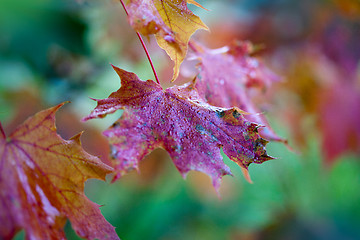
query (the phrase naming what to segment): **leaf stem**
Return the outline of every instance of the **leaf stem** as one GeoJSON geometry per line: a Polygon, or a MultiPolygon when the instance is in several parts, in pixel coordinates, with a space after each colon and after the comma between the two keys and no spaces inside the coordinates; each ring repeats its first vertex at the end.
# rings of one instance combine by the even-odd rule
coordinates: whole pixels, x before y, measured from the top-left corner
{"type": "MultiPolygon", "coordinates": [[[[151,67],[155,77],[157,83],[160,84],[160,82],[155,69],[149,53],[143,40],[140,34],[136,31],[135,31],[138,37],[145,52],[151,67]]],[[[125,5],[123,1],[124,0],[119,0],[122,5],[124,10],[125,10],[126,14],[129,15],[125,5]]]]}
{"type": "Polygon", "coordinates": [[[189,48],[196,53],[203,53],[203,51],[204,51],[202,47],[194,41],[192,40],[190,40],[188,44],[189,48]]]}
{"type": "Polygon", "coordinates": [[[195,47],[193,41],[190,40],[188,46],[189,44],[189,46],[194,52],[198,52],[197,48],[195,47]]]}
{"type": "Polygon", "coordinates": [[[2,126],[1,121],[0,120],[0,138],[1,138],[5,139],[6,137],[4,130],[2,126]]]}

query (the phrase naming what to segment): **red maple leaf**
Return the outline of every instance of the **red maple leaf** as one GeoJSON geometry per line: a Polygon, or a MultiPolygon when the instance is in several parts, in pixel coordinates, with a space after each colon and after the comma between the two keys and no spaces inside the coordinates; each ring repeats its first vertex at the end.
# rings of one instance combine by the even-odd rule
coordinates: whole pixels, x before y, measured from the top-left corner
{"type": "Polygon", "coordinates": [[[138,163],[149,153],[154,149],[160,147],[168,152],[180,173],[184,176],[191,170],[201,171],[211,176],[214,187],[218,189],[222,175],[231,174],[230,170],[223,162],[220,147],[228,157],[242,168],[247,176],[247,170],[250,163],[261,163],[272,158],[267,155],[265,148],[267,141],[259,136],[257,130],[259,126],[246,120],[238,108],[222,108],[211,106],[200,99],[194,86],[195,82],[181,87],[175,86],[165,90],[158,84],[150,80],[143,82],[133,73],[114,67],[121,80],[121,87],[118,91],[113,93],[106,99],[96,100],[98,104],[91,114],[83,120],[87,120],[98,117],[102,117],[119,109],[125,109],[123,115],[114,125],[104,132],[112,147],[112,155],[117,161],[117,178],[131,169],[138,169],[138,163]]]}
{"type": "Polygon", "coordinates": [[[350,83],[343,82],[334,84],[320,94],[320,102],[318,108],[318,125],[322,133],[322,147],[326,163],[333,163],[337,157],[346,152],[352,152],[360,154],[360,127],[359,123],[360,119],[360,91],[350,83]]]}

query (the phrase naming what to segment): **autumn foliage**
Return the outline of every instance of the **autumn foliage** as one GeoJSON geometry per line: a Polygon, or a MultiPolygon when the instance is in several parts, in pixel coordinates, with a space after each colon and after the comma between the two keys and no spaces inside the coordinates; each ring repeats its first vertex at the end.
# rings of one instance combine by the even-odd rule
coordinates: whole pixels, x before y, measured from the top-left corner
{"type": "Polygon", "coordinates": [[[89,239],[117,239],[114,228],[107,222],[101,214],[98,205],[88,200],[83,192],[85,181],[90,178],[96,178],[104,180],[107,173],[112,173],[112,168],[102,163],[100,159],[85,152],[82,147],[80,141],[81,133],[68,140],[64,140],[56,133],[55,120],[55,113],[63,104],[59,105],[40,112],[27,120],[14,131],[10,136],[6,137],[3,130],[0,141],[0,153],[1,159],[0,166],[0,207],[0,219],[1,223],[0,230],[1,237],[5,239],[11,239],[19,229],[25,228],[27,239],[61,239],[65,237],[63,229],[67,217],[70,221],[79,236],[89,239]]]}
{"type": "MultiPolygon", "coordinates": [[[[150,80],[143,82],[133,73],[114,67],[121,79],[121,88],[103,100],[97,100],[98,106],[85,120],[98,117],[103,117],[120,109],[126,109],[121,118],[103,134],[108,137],[112,150],[112,156],[115,160],[115,180],[130,170],[137,169],[140,161],[153,150],[160,147],[168,151],[180,173],[185,177],[190,170],[202,171],[210,176],[216,189],[220,188],[220,181],[223,175],[231,174],[230,169],[223,163],[220,149],[241,167],[249,181],[248,166],[252,163],[261,163],[272,158],[267,155],[265,148],[267,141],[258,135],[259,124],[269,125],[260,117],[253,116],[256,112],[246,94],[246,87],[258,85],[262,87],[277,78],[255,60],[248,57],[245,48],[243,53],[234,53],[235,59],[229,61],[229,69],[223,69],[219,66],[213,70],[225,77],[221,78],[211,76],[206,64],[217,64],[216,59],[210,60],[201,52],[210,51],[197,47],[196,53],[202,60],[203,69],[193,81],[183,86],[169,88],[165,90],[161,85],[150,80]],[[234,85],[239,85],[240,91],[230,93],[230,99],[224,104],[219,96],[234,85]],[[212,99],[210,95],[218,95],[212,99]],[[221,85],[225,86],[222,91],[221,85]]],[[[89,178],[104,179],[106,174],[111,173],[112,169],[84,151],[80,143],[80,134],[67,141],[61,139],[56,133],[54,114],[62,104],[41,112],[29,119],[7,138],[3,133],[0,146],[1,166],[1,222],[6,222],[1,228],[1,237],[10,238],[20,229],[24,227],[28,239],[52,239],[65,237],[62,231],[66,218],[70,219],[73,227],[79,236],[89,239],[117,239],[114,228],[103,218],[96,204],[90,202],[83,194],[84,182],[89,178]]],[[[199,28],[207,29],[206,25],[188,9],[186,1],[135,1],[126,1],[124,6],[127,11],[130,23],[134,30],[146,36],[154,33],[159,46],[165,50],[174,62],[173,81],[178,77],[180,65],[186,56],[190,36],[199,28]]],[[[188,1],[190,3],[202,7],[194,1],[188,1]]]]}
{"type": "MultiPolygon", "coordinates": [[[[84,184],[89,179],[104,180],[109,173],[115,182],[133,170],[139,170],[140,162],[159,147],[167,152],[179,173],[185,178],[191,170],[204,173],[211,178],[212,184],[218,194],[223,175],[232,175],[230,168],[222,159],[226,156],[240,167],[246,180],[251,183],[249,165],[253,163],[259,164],[275,158],[267,154],[266,146],[270,141],[279,142],[290,148],[287,140],[274,131],[258,102],[273,84],[281,82],[282,78],[276,74],[257,57],[257,46],[245,41],[234,41],[220,48],[212,49],[200,41],[190,38],[198,30],[209,30],[205,23],[188,8],[188,4],[207,10],[194,0],[120,0],[119,4],[124,8],[129,24],[137,34],[147,56],[154,73],[154,80],[143,81],[134,73],[113,65],[115,82],[115,73],[120,77],[121,87],[104,99],[93,99],[97,104],[94,110],[81,120],[100,119],[122,110],[120,118],[103,132],[110,146],[110,161],[103,161],[85,151],[80,142],[81,133],[65,141],[56,131],[55,114],[65,103],[59,104],[37,113],[28,119],[7,136],[0,122],[0,239],[12,239],[20,230],[24,229],[26,239],[65,239],[64,227],[68,219],[78,236],[87,239],[119,239],[114,227],[101,215],[100,206],[85,197],[84,184]],[[171,78],[160,81],[141,35],[148,39],[155,38],[158,47],[164,50],[173,64],[171,78]],[[168,87],[167,83],[177,82],[182,64],[186,59],[196,61],[195,72],[185,83],[168,87]]],[[[289,110],[284,118],[292,128],[295,138],[300,146],[304,137],[298,126],[304,112],[320,113],[316,123],[323,134],[323,152],[330,163],[345,150],[359,151],[360,137],[359,125],[353,115],[360,116],[359,107],[360,100],[357,89],[358,77],[353,69],[348,73],[334,67],[335,76],[330,86],[310,80],[303,85],[296,82],[285,87],[294,92],[302,91],[306,92],[299,101],[303,103],[302,111],[289,110]],[[339,83],[342,76],[351,79],[345,84],[339,83]],[[348,121],[344,123],[342,116],[347,116],[348,121]]],[[[317,64],[329,65],[327,57],[307,49],[298,54],[309,59],[310,65],[320,68],[317,64]]],[[[294,80],[302,74],[316,75],[320,78],[327,78],[318,73],[296,72],[297,63],[286,70],[293,71],[294,80]]]]}
{"type": "Polygon", "coordinates": [[[160,85],[150,80],[143,82],[133,73],[114,67],[121,79],[121,87],[118,91],[111,94],[108,99],[97,100],[98,105],[95,109],[85,120],[98,117],[102,117],[124,107],[125,110],[121,118],[110,128],[104,132],[112,146],[112,157],[117,160],[116,168],[116,179],[129,170],[138,169],[138,162],[156,148],[161,147],[169,153],[179,171],[185,177],[190,170],[195,170],[204,172],[211,176],[215,189],[220,188],[220,180],[223,175],[231,174],[230,169],[223,163],[220,151],[221,146],[226,155],[241,167],[249,180],[247,169],[251,163],[261,163],[272,158],[266,154],[265,146],[267,141],[259,136],[258,131],[259,125],[248,121],[243,116],[244,112],[236,107],[230,108],[223,108],[211,106],[200,98],[195,87],[196,79],[192,82],[180,87],[176,86],[163,90],[160,85]]]}

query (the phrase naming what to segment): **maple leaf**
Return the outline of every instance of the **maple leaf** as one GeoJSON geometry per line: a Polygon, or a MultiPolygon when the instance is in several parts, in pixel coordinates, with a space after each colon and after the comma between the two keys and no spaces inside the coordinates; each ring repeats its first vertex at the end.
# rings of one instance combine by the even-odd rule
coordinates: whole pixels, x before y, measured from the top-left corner
{"type": "Polygon", "coordinates": [[[226,155],[241,167],[248,178],[247,170],[250,163],[261,163],[272,158],[267,155],[265,148],[267,141],[260,137],[257,132],[259,126],[246,120],[238,108],[223,108],[215,107],[201,101],[194,86],[195,82],[181,87],[176,86],[163,90],[160,85],[150,80],[143,82],[135,74],[113,66],[115,70],[121,79],[121,87],[117,92],[113,92],[107,99],[97,100],[97,107],[84,120],[105,116],[119,109],[124,109],[123,116],[103,133],[108,138],[111,145],[113,157],[118,160],[117,169],[118,173],[115,179],[131,169],[138,169],[138,163],[151,151],[159,147],[165,149],[170,155],[177,168],[184,177],[191,170],[201,171],[211,176],[213,185],[217,191],[223,175],[231,174],[230,169],[223,162],[220,150],[221,146],[226,155]]]}
{"type": "Polygon", "coordinates": [[[201,7],[201,5],[192,0],[128,0],[126,4],[130,25],[138,32],[146,36],[151,34],[155,34],[158,45],[166,51],[174,63],[174,71],[172,80],[174,81],[179,74],[179,68],[185,57],[187,52],[189,39],[194,32],[199,29],[204,29],[208,30],[207,26],[202,22],[200,18],[192,13],[187,6],[187,2],[195,5],[201,7]]]}
{"type": "Polygon", "coordinates": [[[6,137],[0,124],[0,182],[0,239],[11,239],[21,228],[25,229],[27,239],[65,239],[63,229],[67,217],[77,234],[83,238],[92,239],[119,239],[114,229],[101,214],[99,206],[87,199],[84,193],[84,184],[87,179],[92,178],[105,179],[106,174],[110,173],[113,169],[101,162],[98,158],[87,153],[83,149],[80,142],[81,133],[68,140],[64,140],[56,133],[55,120],[55,113],[64,103],[40,112],[28,119],[15,130],[10,136],[6,137]]]}
{"type": "Polygon", "coordinates": [[[350,83],[343,82],[341,83],[337,83],[320,93],[320,102],[318,108],[318,126],[322,133],[322,147],[326,162],[330,164],[334,162],[337,157],[346,152],[352,152],[360,154],[360,127],[359,123],[360,117],[360,91],[350,83]]]}
{"type": "MultiPolygon", "coordinates": [[[[343,57],[338,60],[330,59],[324,52],[319,50],[317,45],[308,45],[294,51],[294,59],[287,59],[285,67],[286,71],[284,74],[288,75],[291,80],[286,83],[281,91],[285,92],[288,96],[296,96],[296,98],[289,98],[286,100],[288,107],[283,113],[282,119],[285,119],[298,146],[304,149],[307,145],[308,135],[318,130],[321,138],[322,152],[324,163],[330,165],[334,163],[343,153],[351,153],[359,155],[360,151],[360,130],[358,122],[360,121],[360,92],[357,86],[360,79],[352,69],[353,63],[352,56],[347,58],[343,57]],[[312,126],[303,121],[310,116],[316,120],[316,125],[312,126]],[[347,59],[346,63],[341,60],[347,59]]],[[[346,42],[349,44],[334,44],[333,48],[344,46],[351,46],[351,42],[346,42]]]]}
{"type": "Polygon", "coordinates": [[[259,114],[259,111],[254,104],[249,93],[251,88],[259,88],[264,90],[271,85],[271,83],[280,79],[276,75],[255,58],[250,56],[252,45],[247,42],[237,42],[229,47],[211,50],[199,45],[194,42],[193,45],[195,52],[195,56],[200,60],[198,80],[196,86],[200,96],[204,98],[211,105],[222,107],[230,107],[235,106],[250,114],[244,116],[247,120],[266,126],[258,130],[261,136],[269,140],[280,141],[286,143],[287,141],[275,134],[264,116],[259,114]]]}

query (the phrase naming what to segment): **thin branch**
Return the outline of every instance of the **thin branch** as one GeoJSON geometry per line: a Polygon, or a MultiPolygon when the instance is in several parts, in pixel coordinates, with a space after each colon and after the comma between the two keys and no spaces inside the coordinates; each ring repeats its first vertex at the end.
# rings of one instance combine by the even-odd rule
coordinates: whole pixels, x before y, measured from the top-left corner
{"type": "Polygon", "coordinates": [[[194,45],[196,44],[194,42],[190,40],[188,46],[189,44],[190,50],[191,48],[194,52],[198,52],[198,50],[194,45]]]}
{"type": "Polygon", "coordinates": [[[149,53],[141,36],[137,31],[136,33],[142,45],[148,59],[150,64],[155,77],[157,83],[160,84],[159,77],[158,79],[157,73],[154,66],[149,53]]]}
{"type": "MultiPolygon", "coordinates": [[[[146,54],[147,57],[153,72],[157,83],[160,84],[160,82],[155,69],[149,53],[143,40],[140,34],[136,31],[136,33],[146,54]]],[[[125,5],[123,1],[124,0],[119,0],[122,5],[124,10],[125,10],[126,14],[129,15],[125,5]]]]}
{"type": "Polygon", "coordinates": [[[196,53],[203,53],[204,49],[198,44],[194,41],[192,40],[190,40],[188,44],[189,48],[196,53]]]}

